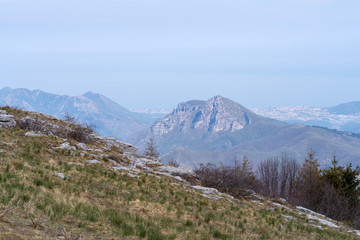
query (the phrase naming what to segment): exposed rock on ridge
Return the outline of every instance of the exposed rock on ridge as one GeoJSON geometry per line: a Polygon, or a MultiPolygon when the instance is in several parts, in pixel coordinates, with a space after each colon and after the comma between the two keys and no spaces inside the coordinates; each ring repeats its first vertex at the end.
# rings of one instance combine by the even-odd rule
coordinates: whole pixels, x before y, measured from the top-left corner
{"type": "Polygon", "coordinates": [[[192,131],[207,132],[213,134],[225,132],[234,132],[243,129],[246,125],[250,125],[259,120],[261,118],[246,108],[226,98],[220,96],[216,96],[206,101],[199,101],[197,100],[181,103],[178,106],[173,112],[164,118],[159,120],[152,126],[151,131],[154,137],[158,138],[171,132],[184,133],[192,131]]]}
{"type": "Polygon", "coordinates": [[[14,116],[13,115],[9,115],[5,110],[0,110],[0,127],[5,127],[7,128],[12,127],[16,125],[16,123],[14,119],[14,116]]]}

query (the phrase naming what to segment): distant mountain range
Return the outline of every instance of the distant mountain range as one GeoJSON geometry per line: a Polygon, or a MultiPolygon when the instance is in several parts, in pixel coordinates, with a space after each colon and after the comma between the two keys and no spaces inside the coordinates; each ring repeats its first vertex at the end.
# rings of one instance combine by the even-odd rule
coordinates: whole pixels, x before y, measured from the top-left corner
{"type": "Polygon", "coordinates": [[[34,111],[54,115],[58,118],[61,119],[67,111],[72,116],[84,123],[88,123],[96,125],[96,131],[103,135],[125,140],[131,135],[148,127],[157,119],[152,114],[136,113],[128,110],[103,95],[90,92],[88,92],[80,96],[62,96],[44,92],[40,90],[31,91],[27,89],[18,89],[4,88],[0,90],[0,105],[5,105],[18,107],[24,110],[34,111]]]}
{"type": "Polygon", "coordinates": [[[255,162],[271,156],[280,155],[284,153],[302,160],[311,148],[315,151],[322,165],[327,165],[333,153],[337,155],[342,164],[353,162],[360,163],[360,139],[351,134],[319,127],[312,127],[299,124],[288,124],[284,122],[263,117],[242,106],[226,98],[220,96],[216,96],[206,101],[191,101],[179,104],[173,112],[165,117],[156,121],[151,127],[132,137],[132,143],[139,146],[144,146],[146,139],[151,137],[156,140],[164,161],[175,160],[185,165],[194,167],[201,163],[211,162],[216,163],[222,162],[230,164],[236,159],[240,159],[245,155],[255,162]]]}
{"type": "Polygon", "coordinates": [[[360,135],[341,131],[351,129],[355,131],[360,124],[359,102],[344,104],[330,108],[313,108],[305,107],[254,109],[252,111],[241,105],[221,96],[216,96],[206,101],[195,100],[181,103],[169,114],[164,117],[164,112],[155,112],[139,113],[130,111],[102,95],[96,93],[88,92],[80,96],[62,96],[37,90],[17,89],[5,88],[0,90],[0,105],[15,106],[25,110],[35,111],[55,115],[61,119],[66,112],[85,123],[96,124],[98,133],[128,141],[143,149],[147,138],[152,137],[156,140],[163,161],[175,160],[186,166],[194,167],[201,163],[231,163],[236,159],[241,159],[245,154],[256,163],[262,159],[284,153],[302,160],[311,148],[315,151],[322,165],[328,165],[332,154],[336,153],[341,163],[345,164],[349,163],[360,164],[360,135]],[[298,123],[321,126],[317,127],[306,126],[298,123]],[[340,130],[331,130],[326,128],[334,128],[340,130]]]}

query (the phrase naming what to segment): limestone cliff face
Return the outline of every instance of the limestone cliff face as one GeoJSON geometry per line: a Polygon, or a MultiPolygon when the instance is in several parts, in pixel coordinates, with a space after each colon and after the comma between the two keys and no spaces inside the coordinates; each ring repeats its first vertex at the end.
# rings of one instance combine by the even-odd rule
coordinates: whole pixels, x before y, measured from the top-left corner
{"type": "Polygon", "coordinates": [[[151,131],[154,137],[157,138],[172,132],[177,133],[186,133],[192,131],[197,131],[203,133],[208,132],[213,134],[227,132],[234,132],[242,129],[247,125],[253,124],[261,118],[243,106],[228,99],[220,96],[216,96],[206,101],[191,101],[180,103],[176,109],[170,114],[164,118],[159,120],[152,126],[151,131]]]}

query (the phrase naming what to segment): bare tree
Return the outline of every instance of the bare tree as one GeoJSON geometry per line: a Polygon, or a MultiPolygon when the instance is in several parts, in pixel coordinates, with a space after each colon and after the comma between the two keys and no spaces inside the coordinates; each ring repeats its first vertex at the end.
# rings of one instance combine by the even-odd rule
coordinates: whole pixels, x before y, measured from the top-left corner
{"type": "Polygon", "coordinates": [[[278,195],[279,179],[279,161],[278,157],[272,157],[274,158],[269,158],[265,160],[260,163],[258,172],[259,172],[260,181],[262,182],[264,188],[263,190],[265,195],[272,197],[277,197],[278,195]]]}
{"type": "Polygon", "coordinates": [[[281,158],[280,166],[279,181],[279,196],[283,198],[287,199],[291,198],[293,191],[294,191],[295,183],[298,173],[300,167],[298,163],[296,162],[295,158],[290,158],[284,153],[281,158]]]}
{"type": "Polygon", "coordinates": [[[145,149],[144,155],[149,157],[158,158],[159,158],[159,152],[158,152],[156,144],[153,138],[152,137],[147,141],[147,145],[145,149]]]}
{"type": "Polygon", "coordinates": [[[70,115],[70,114],[69,112],[65,112],[64,116],[63,117],[64,121],[66,121],[70,123],[77,124],[78,124],[78,122],[74,116],[70,115]]]}
{"type": "Polygon", "coordinates": [[[296,183],[300,169],[300,165],[297,162],[295,158],[293,158],[289,160],[287,166],[289,176],[288,177],[288,190],[286,199],[290,200],[293,199],[296,186],[296,183]]]}
{"type": "Polygon", "coordinates": [[[262,188],[261,190],[264,195],[272,197],[281,197],[289,200],[290,199],[294,190],[296,178],[298,177],[299,166],[294,158],[289,158],[286,154],[282,154],[281,159],[279,157],[275,157],[269,158],[261,162],[258,169],[259,177],[262,184],[262,188]]]}
{"type": "Polygon", "coordinates": [[[243,197],[252,193],[248,190],[254,190],[258,186],[256,177],[252,169],[252,165],[245,155],[241,164],[239,161],[234,160],[234,165],[230,166],[224,166],[222,163],[218,168],[215,164],[200,165],[200,168],[196,169],[195,172],[199,178],[202,186],[209,187],[215,188],[221,191],[232,195],[235,197],[243,197]]]}

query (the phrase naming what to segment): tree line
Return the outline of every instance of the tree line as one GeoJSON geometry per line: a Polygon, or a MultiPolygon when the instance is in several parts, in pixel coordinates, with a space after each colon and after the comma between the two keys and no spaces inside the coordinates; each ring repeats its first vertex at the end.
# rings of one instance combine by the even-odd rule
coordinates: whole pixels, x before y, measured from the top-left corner
{"type": "Polygon", "coordinates": [[[255,169],[249,160],[245,155],[242,161],[234,161],[234,164],[230,166],[221,165],[217,166],[213,164],[200,165],[195,171],[199,178],[202,185],[208,187],[212,187],[236,197],[244,197],[255,192],[271,198],[282,198],[292,205],[302,206],[322,214],[339,221],[345,221],[355,227],[360,228],[360,181],[359,177],[360,171],[359,167],[354,168],[351,164],[344,166],[340,166],[335,155],[332,157],[332,166],[322,169],[319,168],[318,160],[312,150],[307,155],[301,165],[295,159],[283,154],[282,156],[272,157],[262,161],[255,169]]]}

